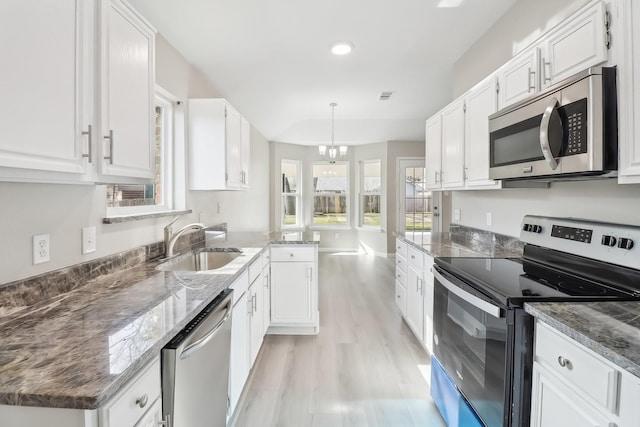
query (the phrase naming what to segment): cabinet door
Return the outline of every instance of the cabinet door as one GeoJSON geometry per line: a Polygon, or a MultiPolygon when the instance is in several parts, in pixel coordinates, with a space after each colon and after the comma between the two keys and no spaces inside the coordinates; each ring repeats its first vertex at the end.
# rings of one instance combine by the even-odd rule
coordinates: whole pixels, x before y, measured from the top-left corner
{"type": "Polygon", "coordinates": [[[423,295],[424,289],[424,282],[422,272],[416,270],[413,266],[409,265],[407,272],[407,284],[406,288],[407,312],[406,318],[407,322],[421,342],[424,338],[424,299],[423,295]]]}
{"type": "Polygon", "coordinates": [[[249,122],[243,117],[241,119],[241,144],[240,155],[241,159],[240,164],[241,164],[242,180],[243,188],[248,188],[249,186],[250,155],[251,135],[251,127],[249,122]]]}
{"type": "Polygon", "coordinates": [[[542,65],[543,87],[557,82],[590,67],[603,63],[607,60],[607,29],[605,25],[605,6],[603,2],[597,2],[577,14],[546,37],[545,51],[542,65]]]}
{"type": "Polygon", "coordinates": [[[531,423],[531,427],[555,427],[578,426],[610,427],[615,424],[603,414],[594,409],[593,405],[584,400],[571,389],[549,371],[534,361],[531,423]]]}
{"type": "Polygon", "coordinates": [[[135,424],[135,427],[157,427],[161,425],[161,421],[163,421],[162,412],[162,407],[161,400],[159,397],[153,404],[149,409],[147,413],[135,424]]]}
{"type": "Polygon", "coordinates": [[[225,120],[225,133],[227,156],[226,160],[227,164],[227,186],[233,188],[242,188],[243,184],[243,174],[241,160],[241,146],[242,142],[241,133],[241,115],[233,108],[227,105],[225,120]]]}
{"type": "Polygon", "coordinates": [[[539,68],[539,60],[540,52],[538,48],[533,48],[522,53],[515,57],[497,71],[499,88],[498,101],[498,109],[502,109],[523,99],[535,93],[540,89],[539,68]]]}
{"type": "Polygon", "coordinates": [[[251,298],[249,302],[250,322],[249,366],[252,367],[254,363],[262,344],[264,336],[263,305],[264,288],[262,281],[259,277],[252,285],[249,290],[249,294],[251,298]]]}
{"type": "Polygon", "coordinates": [[[271,323],[294,324],[300,323],[307,324],[313,321],[312,302],[313,262],[272,262],[271,267],[271,323]]]}
{"type": "Polygon", "coordinates": [[[438,114],[426,121],[426,148],[425,146],[426,182],[427,188],[432,189],[437,189],[441,188],[442,144],[442,116],[438,114]]]}
{"type": "MultiPolygon", "coordinates": [[[[0,5],[0,48],[4,65],[0,71],[0,84],[2,88],[2,100],[0,110],[0,167],[62,172],[78,174],[86,172],[87,162],[82,155],[88,153],[89,137],[82,133],[91,122],[91,47],[93,42],[92,3],[84,0],[72,0],[48,2],[44,3],[38,0],[3,0],[0,5]]],[[[28,177],[34,178],[33,171],[28,177]]]]}
{"type": "Polygon", "coordinates": [[[619,24],[617,38],[624,36],[620,43],[616,43],[617,50],[616,55],[619,59],[618,69],[619,135],[619,183],[640,183],[640,114],[637,113],[640,109],[640,26],[636,23],[640,22],[640,5],[637,1],[629,0],[620,1],[619,24]]]}
{"type": "Polygon", "coordinates": [[[102,4],[101,31],[102,42],[100,83],[101,89],[101,132],[98,143],[100,156],[100,174],[110,176],[106,180],[113,182],[128,182],[127,178],[153,179],[155,173],[154,114],[154,31],[129,5],[120,0],[104,0],[102,4]],[[124,180],[111,177],[124,177],[124,180]]]}
{"type": "Polygon", "coordinates": [[[474,87],[465,97],[466,107],[464,123],[465,129],[465,182],[467,186],[497,186],[496,182],[489,179],[489,136],[488,117],[497,111],[496,77],[492,76],[474,87]]]}
{"type": "Polygon", "coordinates": [[[232,324],[230,354],[229,394],[230,406],[228,416],[232,415],[240,396],[249,373],[248,354],[249,354],[248,343],[249,345],[248,330],[249,326],[248,321],[249,305],[248,292],[245,292],[238,300],[234,306],[232,314],[232,324]]]}
{"type": "Polygon", "coordinates": [[[270,325],[271,308],[270,307],[270,282],[271,282],[269,265],[267,264],[263,269],[262,275],[263,291],[263,323],[264,333],[266,333],[270,325]]]}
{"type": "Polygon", "coordinates": [[[453,103],[446,109],[442,112],[442,171],[441,176],[442,188],[458,188],[464,186],[464,127],[464,100],[460,99],[453,103]]]}
{"type": "Polygon", "coordinates": [[[423,343],[431,355],[433,352],[433,318],[434,296],[434,281],[431,269],[433,265],[433,259],[429,256],[425,255],[424,282],[424,339],[423,343]]]}

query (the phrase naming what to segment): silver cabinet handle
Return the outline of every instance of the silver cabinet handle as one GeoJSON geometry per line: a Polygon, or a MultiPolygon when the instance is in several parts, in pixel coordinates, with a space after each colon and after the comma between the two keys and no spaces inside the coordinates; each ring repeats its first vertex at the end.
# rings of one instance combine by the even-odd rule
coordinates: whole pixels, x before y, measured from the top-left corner
{"type": "Polygon", "coordinates": [[[269,274],[265,274],[263,277],[265,280],[265,287],[268,288],[269,288],[269,274]]]}
{"type": "Polygon", "coordinates": [[[558,362],[561,367],[565,367],[568,369],[572,369],[572,364],[570,360],[565,358],[562,356],[558,356],[558,362]]]}
{"type": "Polygon", "coordinates": [[[84,158],[88,158],[88,163],[92,163],[92,126],[90,123],[87,128],[89,130],[85,131],[82,131],[82,135],[87,135],[88,149],[88,153],[81,156],[84,158]]]}
{"type": "Polygon", "coordinates": [[[529,94],[532,90],[535,90],[535,71],[532,70],[531,67],[529,67],[528,71],[529,85],[528,90],[529,94]],[[533,83],[532,80],[532,76],[533,78],[533,83]]]}
{"type": "Polygon", "coordinates": [[[557,99],[553,97],[547,106],[543,114],[540,127],[540,146],[545,159],[552,170],[557,168],[558,164],[551,150],[549,138],[549,126],[552,115],[559,104],[557,99]]]}
{"type": "Polygon", "coordinates": [[[113,130],[109,130],[109,135],[105,136],[104,135],[104,139],[108,139],[109,141],[109,156],[104,156],[104,160],[109,160],[109,164],[113,164],[113,145],[114,141],[113,134],[113,130]]]}
{"type": "Polygon", "coordinates": [[[435,179],[435,184],[438,184],[438,171],[434,171],[435,179]]]}
{"type": "Polygon", "coordinates": [[[143,408],[147,405],[148,401],[148,396],[147,394],[143,394],[143,395],[137,398],[135,403],[141,408],[143,408]]]}
{"type": "Polygon", "coordinates": [[[258,293],[254,294],[252,298],[253,312],[256,313],[257,311],[257,294],[258,293]]]}
{"type": "Polygon", "coordinates": [[[546,84],[546,82],[551,82],[551,64],[550,60],[549,62],[543,60],[542,71],[543,80],[546,84]],[[547,77],[547,74],[546,69],[547,65],[549,68],[549,73],[547,77]]]}

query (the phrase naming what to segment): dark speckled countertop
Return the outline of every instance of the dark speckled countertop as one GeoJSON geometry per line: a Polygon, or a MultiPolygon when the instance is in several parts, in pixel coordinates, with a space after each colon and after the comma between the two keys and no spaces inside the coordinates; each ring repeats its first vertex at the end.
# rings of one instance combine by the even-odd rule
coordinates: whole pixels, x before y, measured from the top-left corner
{"type": "MultiPolygon", "coordinates": [[[[319,240],[311,233],[285,234],[229,233],[226,240],[216,240],[209,246],[241,248],[243,255],[214,273],[200,272],[165,272],[155,269],[161,261],[154,260],[108,274],[101,274],[74,288],[32,303],[28,307],[11,309],[7,301],[26,299],[17,295],[4,297],[5,311],[0,310],[0,404],[83,409],[94,409],[103,404],[143,367],[159,356],[161,348],[223,290],[228,287],[269,244],[316,244],[319,240]]],[[[25,293],[25,288],[18,287],[17,293],[25,293]]]]}
{"type": "Polygon", "coordinates": [[[610,361],[634,375],[640,378],[640,302],[596,302],[574,303],[525,303],[525,310],[537,318],[546,323],[610,361]]]}

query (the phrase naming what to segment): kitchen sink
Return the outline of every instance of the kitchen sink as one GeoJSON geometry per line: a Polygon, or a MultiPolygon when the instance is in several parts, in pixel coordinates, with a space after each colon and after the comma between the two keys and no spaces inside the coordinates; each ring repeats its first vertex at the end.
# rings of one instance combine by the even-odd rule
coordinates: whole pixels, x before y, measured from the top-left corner
{"type": "Polygon", "coordinates": [[[219,269],[225,266],[243,254],[237,249],[222,250],[202,250],[185,254],[169,260],[159,265],[157,269],[163,271],[207,271],[219,269]]]}

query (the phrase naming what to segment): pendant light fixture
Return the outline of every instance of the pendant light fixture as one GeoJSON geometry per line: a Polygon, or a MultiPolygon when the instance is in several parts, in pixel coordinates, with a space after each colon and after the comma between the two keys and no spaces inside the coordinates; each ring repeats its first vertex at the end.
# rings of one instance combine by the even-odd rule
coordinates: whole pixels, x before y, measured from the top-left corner
{"type": "Polygon", "coordinates": [[[334,144],[334,111],[337,104],[335,103],[331,103],[330,106],[332,109],[332,116],[331,123],[332,127],[331,140],[331,144],[329,148],[325,145],[321,145],[318,147],[319,151],[319,154],[324,160],[328,160],[330,164],[335,164],[339,154],[341,160],[342,159],[346,158],[348,147],[343,145],[336,148],[334,144]]]}

